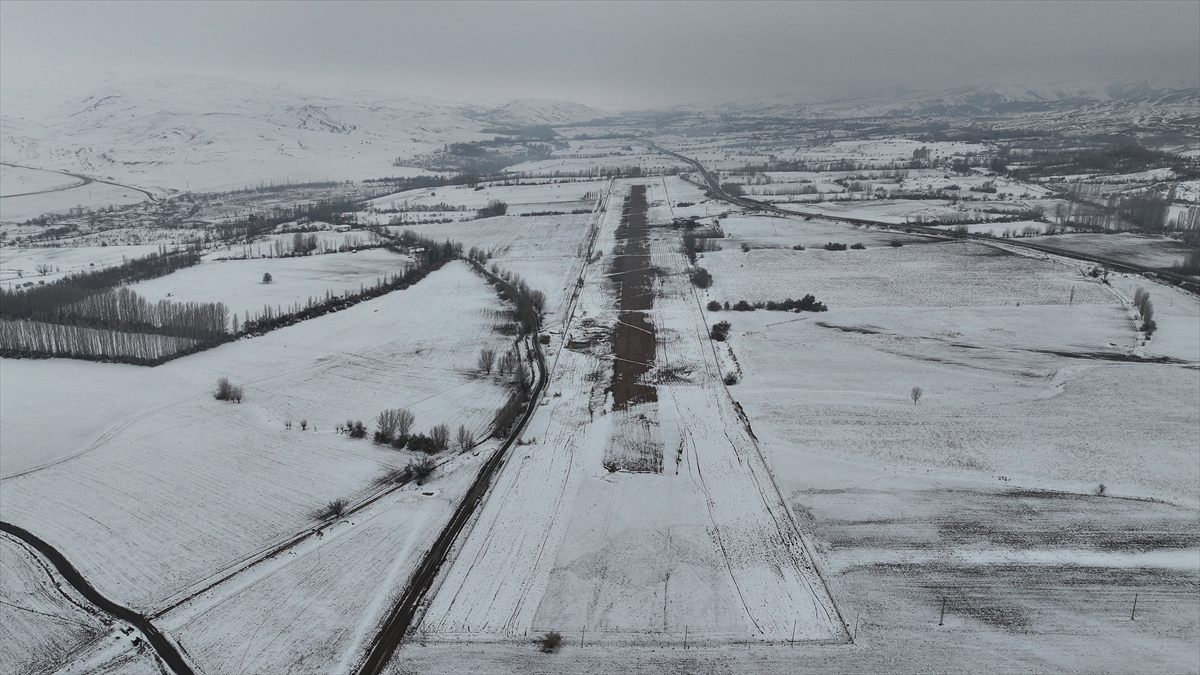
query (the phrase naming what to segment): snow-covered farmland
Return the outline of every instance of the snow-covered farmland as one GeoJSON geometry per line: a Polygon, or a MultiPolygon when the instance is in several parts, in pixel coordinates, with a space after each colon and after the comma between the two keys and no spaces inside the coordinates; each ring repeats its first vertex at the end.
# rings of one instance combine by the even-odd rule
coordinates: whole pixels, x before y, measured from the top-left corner
{"type": "Polygon", "coordinates": [[[7,289],[30,282],[36,283],[43,281],[49,283],[71,273],[92,271],[121,264],[127,259],[142,257],[159,252],[159,247],[152,245],[135,246],[75,247],[28,247],[22,248],[6,247],[0,248],[0,280],[7,289]]]}
{"type": "Polygon", "coordinates": [[[403,272],[405,264],[412,262],[411,258],[381,248],[349,252],[282,258],[258,258],[238,260],[217,260],[207,259],[198,265],[180,270],[166,276],[134,284],[131,288],[150,301],[169,299],[176,302],[221,302],[240,316],[262,312],[264,306],[287,308],[298,302],[302,306],[311,298],[315,302],[324,301],[327,292],[336,295],[358,292],[363,286],[370,287],[386,276],[403,272]],[[271,283],[263,283],[263,274],[271,274],[271,283]]]}
{"type": "Polygon", "coordinates": [[[134,608],[158,609],[164,599],[206,582],[212,575],[310,525],[312,512],[334,499],[364,496],[382,470],[403,465],[412,455],[352,440],[334,430],[349,418],[370,421],[381,408],[406,407],[415,412],[418,431],[440,423],[462,425],[482,437],[507,394],[499,384],[473,372],[480,348],[506,349],[510,341],[493,328],[509,320],[491,289],[463,263],[451,263],[415,286],[261,337],[239,341],[154,368],[66,361],[2,360],[0,446],[5,473],[2,501],[5,519],[34,531],[61,550],[102,592],[134,608]],[[222,374],[245,386],[246,398],[240,405],[212,400],[211,389],[222,374]]]}
{"type": "MultiPolygon", "coordinates": [[[[792,630],[801,641],[841,642],[846,629],[795,524],[720,381],[720,369],[687,278],[673,229],[651,238],[651,256],[664,272],[650,315],[666,343],[656,365],[657,401],[619,409],[605,389],[614,359],[603,343],[582,352],[560,349],[554,354],[549,403],[536,414],[521,445],[497,480],[496,490],[442,581],[421,625],[422,638],[437,640],[507,639],[581,625],[602,644],[678,643],[686,629],[694,639],[709,643],[787,640],[792,630]],[[661,472],[639,473],[615,472],[604,465],[612,447],[633,443],[630,430],[645,428],[652,448],[663,459],[661,472]]],[[[604,331],[619,319],[611,304],[607,256],[589,266],[569,332],[604,331]]],[[[621,211],[614,204],[604,219],[596,247],[611,252],[621,211]]],[[[648,185],[648,200],[658,212],[667,212],[660,182],[648,185]]],[[[616,195],[629,194],[630,183],[622,181],[616,195]]]]}
{"type": "Polygon", "coordinates": [[[106,630],[106,621],[77,592],[51,571],[50,565],[29,547],[5,534],[0,536],[0,600],[5,609],[4,620],[0,622],[0,670],[6,673],[36,672],[47,664],[60,663],[66,655],[106,630]]]}

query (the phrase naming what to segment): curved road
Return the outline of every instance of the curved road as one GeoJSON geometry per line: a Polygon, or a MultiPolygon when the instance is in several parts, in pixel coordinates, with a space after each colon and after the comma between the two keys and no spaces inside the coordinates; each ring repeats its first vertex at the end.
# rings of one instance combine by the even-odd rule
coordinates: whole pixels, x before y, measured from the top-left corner
{"type": "Polygon", "coordinates": [[[176,675],[193,675],[193,671],[172,642],[159,632],[145,616],[112,601],[97,591],[74,567],[63,555],[50,545],[22,528],[0,520],[0,530],[24,542],[39,552],[47,559],[72,587],[98,608],[119,619],[137,627],[146,638],[161,660],[167,664],[176,675]]]}
{"type": "MultiPolygon", "coordinates": [[[[738,206],[790,216],[811,217],[831,221],[862,225],[869,225],[893,229],[901,227],[894,223],[815,212],[807,212],[781,208],[775,205],[744,197],[735,197],[725,193],[711,174],[696,160],[647,142],[648,146],[691,165],[698,171],[711,192],[718,198],[738,206]]],[[[1041,252],[1105,265],[1116,271],[1142,275],[1175,286],[1193,293],[1200,294],[1200,280],[1187,276],[1111,258],[1063,250],[1034,243],[1010,239],[1002,242],[1006,245],[1017,246],[1041,252]]],[[[903,229],[946,239],[953,238],[967,238],[990,243],[997,243],[994,238],[972,233],[954,234],[935,228],[906,224],[903,229]]]]}
{"type": "Polygon", "coordinates": [[[51,170],[14,164],[0,161],[0,165],[50,173],[56,173],[72,177],[83,181],[78,184],[38,191],[8,195],[0,195],[0,199],[6,198],[27,196],[64,191],[74,189],[85,186],[94,182],[136,191],[146,195],[150,201],[157,202],[158,198],[148,191],[143,189],[100,179],[91,178],[85,175],[71,173],[63,171],[51,170]]]}

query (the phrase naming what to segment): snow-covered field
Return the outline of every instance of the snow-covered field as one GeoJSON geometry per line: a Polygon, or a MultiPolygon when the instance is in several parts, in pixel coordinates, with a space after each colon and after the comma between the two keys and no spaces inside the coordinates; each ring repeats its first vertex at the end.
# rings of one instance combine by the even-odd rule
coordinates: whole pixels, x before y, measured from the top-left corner
{"type": "MultiPolygon", "coordinates": [[[[527,442],[497,479],[495,498],[489,501],[445,576],[422,622],[421,637],[426,640],[501,640],[580,626],[599,644],[677,643],[686,629],[694,640],[710,643],[787,640],[793,630],[801,641],[841,642],[846,629],[808,554],[803,539],[720,382],[720,370],[687,279],[673,230],[661,230],[663,236],[652,241],[652,258],[664,271],[651,316],[667,342],[656,366],[657,373],[675,372],[675,381],[659,377],[658,402],[618,411],[604,391],[613,360],[602,343],[582,353],[558,348],[549,389],[553,394],[526,431],[527,442]],[[608,446],[632,443],[627,429],[639,426],[646,420],[665,465],[661,473],[612,473],[603,466],[608,446]]],[[[569,332],[615,324],[604,257],[589,267],[569,332]]],[[[610,252],[620,211],[612,207],[602,225],[597,247],[610,252]]],[[[669,215],[660,185],[649,184],[653,218],[669,215]]]]}
{"type": "Polygon", "coordinates": [[[121,264],[127,259],[143,257],[159,252],[159,246],[142,245],[138,246],[73,247],[28,247],[20,248],[8,247],[0,248],[0,280],[7,289],[29,282],[37,283],[41,281],[51,282],[72,273],[90,271],[121,264]],[[38,271],[39,266],[45,268],[45,275],[38,271]]]}
{"type": "Polygon", "coordinates": [[[405,406],[415,413],[417,431],[439,423],[462,424],[481,437],[507,394],[501,386],[473,372],[479,348],[505,349],[510,340],[492,329],[501,321],[501,306],[488,286],[463,263],[452,263],[415,286],[262,337],[235,342],[154,368],[66,361],[2,360],[0,407],[4,478],[2,501],[5,519],[34,531],[60,549],[105,594],[138,609],[160,609],[165,600],[200,585],[221,570],[311,525],[311,513],[337,498],[355,499],[367,493],[382,470],[402,466],[412,455],[349,439],[334,429],[349,418],[370,422],[380,409],[405,406]],[[246,400],[239,405],[212,400],[211,391],[217,378],[223,375],[246,387],[246,400]]]}
{"type": "Polygon", "coordinates": [[[166,276],[134,284],[131,288],[150,301],[169,299],[175,302],[221,302],[241,317],[246,313],[262,312],[264,306],[288,308],[296,302],[303,306],[311,297],[315,303],[324,300],[327,291],[337,296],[347,292],[357,293],[362,286],[370,287],[387,275],[401,273],[406,263],[412,263],[411,258],[382,249],[369,249],[360,251],[285,258],[258,258],[243,260],[205,260],[199,265],[183,269],[166,276]],[[263,283],[263,274],[270,274],[273,280],[268,284],[263,283]]]}

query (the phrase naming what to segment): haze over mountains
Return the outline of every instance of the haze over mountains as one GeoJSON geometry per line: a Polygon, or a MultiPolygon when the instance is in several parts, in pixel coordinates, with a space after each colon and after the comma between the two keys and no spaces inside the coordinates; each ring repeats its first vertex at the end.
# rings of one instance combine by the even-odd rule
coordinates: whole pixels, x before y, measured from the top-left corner
{"type": "Polygon", "coordinates": [[[498,127],[578,124],[603,119],[612,121],[656,113],[789,117],[982,117],[999,126],[1014,115],[1027,125],[1031,117],[1050,127],[1075,125],[1084,115],[1095,128],[1195,129],[1200,90],[1157,88],[1144,82],[1104,86],[1071,84],[1042,87],[985,86],[957,88],[939,92],[888,91],[817,103],[784,98],[694,104],[620,114],[566,101],[539,99],[515,100],[495,107],[416,96],[367,92],[314,92],[278,85],[264,85],[217,77],[154,77],[110,79],[79,95],[66,97],[35,91],[6,90],[0,114],[0,151],[4,162],[80,173],[163,192],[233,188],[255,182],[364,179],[405,172],[391,165],[395,159],[430,152],[448,143],[491,139],[498,127]]]}

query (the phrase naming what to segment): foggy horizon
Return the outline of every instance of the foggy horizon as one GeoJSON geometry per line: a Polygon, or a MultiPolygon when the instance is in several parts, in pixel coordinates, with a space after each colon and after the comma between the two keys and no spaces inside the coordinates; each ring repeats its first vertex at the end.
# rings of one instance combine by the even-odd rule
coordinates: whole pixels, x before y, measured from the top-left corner
{"type": "Polygon", "coordinates": [[[962,86],[1043,86],[1061,83],[1095,85],[1142,80],[1169,87],[1200,87],[1199,4],[1184,2],[1098,3],[858,3],[847,5],[807,3],[700,4],[380,3],[298,4],[248,3],[125,3],[49,4],[5,2],[0,10],[0,74],[6,86],[52,88],[100,74],[216,76],[262,84],[286,83],[306,90],[359,91],[490,104],[525,98],[569,100],[615,112],[707,102],[784,97],[812,102],[890,90],[939,91],[962,86]]]}

